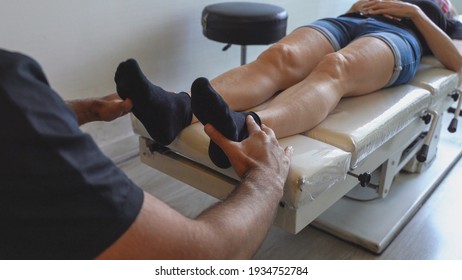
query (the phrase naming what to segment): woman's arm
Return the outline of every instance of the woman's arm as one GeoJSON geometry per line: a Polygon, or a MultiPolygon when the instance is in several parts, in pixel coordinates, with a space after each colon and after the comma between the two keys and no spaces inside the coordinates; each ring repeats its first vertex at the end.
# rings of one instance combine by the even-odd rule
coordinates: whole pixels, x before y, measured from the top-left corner
{"type": "Polygon", "coordinates": [[[462,55],[462,40],[454,39],[453,42],[458,51],[459,51],[460,55],[462,55]]]}
{"type": "Polygon", "coordinates": [[[424,12],[417,6],[409,3],[398,1],[367,1],[363,4],[362,8],[365,13],[372,14],[388,14],[398,18],[407,18],[411,19],[422,34],[433,54],[439,60],[449,69],[458,72],[462,67],[462,56],[451,38],[428,18],[424,12]]]}

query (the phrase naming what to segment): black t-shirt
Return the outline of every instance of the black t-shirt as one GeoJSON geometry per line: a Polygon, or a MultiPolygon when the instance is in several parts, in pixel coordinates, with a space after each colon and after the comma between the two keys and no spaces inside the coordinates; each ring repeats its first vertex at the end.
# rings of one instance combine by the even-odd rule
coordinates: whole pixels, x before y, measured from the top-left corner
{"type": "Polygon", "coordinates": [[[447,31],[448,35],[453,39],[455,39],[462,40],[462,23],[459,21],[454,19],[450,19],[448,20],[447,31]]]}
{"type": "Polygon", "coordinates": [[[134,221],[140,211],[143,200],[143,192],[100,151],[90,136],[80,130],[75,115],[49,86],[41,67],[32,59],[23,55],[0,50],[0,226],[0,259],[90,259],[95,257],[120,237],[134,221]]]}

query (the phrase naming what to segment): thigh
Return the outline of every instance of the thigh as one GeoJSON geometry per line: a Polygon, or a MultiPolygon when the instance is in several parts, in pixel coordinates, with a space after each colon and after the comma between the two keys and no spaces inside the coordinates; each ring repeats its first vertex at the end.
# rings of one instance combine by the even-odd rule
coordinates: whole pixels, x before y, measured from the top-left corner
{"type": "Polygon", "coordinates": [[[329,38],[325,36],[322,32],[309,26],[304,26],[296,29],[278,43],[291,46],[291,52],[293,56],[293,60],[297,65],[298,71],[303,74],[300,76],[306,77],[314,68],[324,56],[335,51],[335,48],[329,38]]]}
{"type": "Polygon", "coordinates": [[[341,81],[344,87],[344,96],[355,96],[367,94],[387,86],[391,80],[395,71],[395,56],[389,45],[379,38],[369,36],[365,36],[357,39],[342,49],[337,52],[345,58],[345,67],[341,81]]]}
{"type": "Polygon", "coordinates": [[[357,90],[352,92],[353,95],[363,94],[375,89],[386,87],[394,86],[407,83],[414,77],[420,63],[421,55],[421,51],[420,46],[415,37],[402,30],[398,29],[394,30],[373,32],[369,32],[351,43],[339,52],[347,57],[351,58],[358,67],[353,67],[353,72],[361,82],[357,90]]]}
{"type": "Polygon", "coordinates": [[[262,53],[256,61],[248,65],[249,72],[256,73],[262,80],[269,79],[277,91],[283,90],[305,79],[317,65],[324,56],[335,51],[330,41],[322,33],[315,29],[305,26],[296,29],[278,42],[262,53]]]}
{"type": "Polygon", "coordinates": [[[276,93],[290,87],[306,78],[323,56],[334,51],[328,40],[319,32],[313,29],[306,27],[302,27],[295,30],[263,52],[256,60],[250,63],[230,70],[218,76],[212,80],[212,84],[233,110],[246,110],[262,103],[271,98],[276,93]]]}

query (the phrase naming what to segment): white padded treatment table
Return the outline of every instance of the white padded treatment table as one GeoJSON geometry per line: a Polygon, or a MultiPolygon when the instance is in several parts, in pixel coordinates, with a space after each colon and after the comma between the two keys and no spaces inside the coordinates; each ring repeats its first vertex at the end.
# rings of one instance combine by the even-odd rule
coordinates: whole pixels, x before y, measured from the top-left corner
{"type": "MultiPolygon", "coordinates": [[[[344,98],[325,120],[315,128],[301,134],[279,139],[281,146],[294,146],[294,154],[282,201],[279,206],[275,224],[291,233],[297,233],[317,218],[359,184],[358,176],[364,186],[372,181],[368,192],[381,199],[386,200],[395,177],[401,170],[416,173],[423,172],[436,156],[439,137],[442,125],[441,115],[454,101],[453,94],[459,83],[459,75],[446,69],[433,57],[425,57],[416,77],[408,84],[378,91],[362,97],[344,98]],[[421,160],[416,160],[424,144],[428,152],[420,156],[421,160]],[[430,124],[425,116],[431,116],[430,124]]],[[[135,133],[140,135],[140,152],[141,160],[148,165],[220,199],[224,199],[233,189],[238,179],[232,168],[221,169],[213,165],[207,154],[209,139],[200,123],[193,124],[182,131],[178,137],[171,145],[164,147],[153,142],[140,122],[132,115],[132,122],[135,133]]],[[[377,252],[382,251],[386,245],[370,245],[368,249],[377,252]]],[[[328,226],[320,225],[323,229],[328,230],[328,226]]]]}

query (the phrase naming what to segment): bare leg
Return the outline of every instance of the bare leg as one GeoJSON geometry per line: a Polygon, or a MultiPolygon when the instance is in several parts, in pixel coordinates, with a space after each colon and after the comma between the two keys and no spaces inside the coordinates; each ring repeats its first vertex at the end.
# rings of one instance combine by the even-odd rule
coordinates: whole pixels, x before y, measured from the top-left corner
{"type": "Polygon", "coordinates": [[[328,40],[320,32],[308,27],[303,27],[297,29],[262,53],[256,60],[248,64],[238,67],[226,72],[211,80],[211,83],[214,88],[223,98],[234,111],[242,111],[260,104],[266,101],[270,98],[277,92],[285,89],[303,80],[314,68],[325,55],[334,51],[328,40]]]}
{"type": "MultiPolygon", "coordinates": [[[[245,118],[250,113],[240,112],[258,105],[271,98],[275,93],[301,81],[312,71],[324,55],[334,52],[334,50],[329,41],[320,33],[313,29],[305,27],[296,30],[263,53],[252,63],[227,71],[210,82],[203,78],[197,79],[193,84],[191,90],[193,114],[204,124],[211,123],[224,135],[234,141],[241,141],[247,137],[247,129],[245,125],[245,118]]],[[[227,168],[230,164],[225,154],[215,143],[211,142],[209,146],[209,155],[211,159],[218,167],[227,168]]],[[[260,123],[258,115],[250,114],[260,123]]]]}
{"type": "Polygon", "coordinates": [[[363,95],[379,89],[386,85],[392,75],[394,67],[394,56],[387,44],[377,38],[365,37],[355,41],[345,48],[336,53],[328,54],[304,80],[282,92],[264,109],[256,114],[260,116],[262,122],[274,130],[278,138],[284,137],[309,130],[322,121],[335,107],[342,97],[363,95]]]}
{"type": "MultiPolygon", "coordinates": [[[[387,44],[380,40],[372,37],[367,37],[355,41],[347,47],[336,53],[330,53],[325,56],[306,78],[281,93],[272,100],[267,107],[256,114],[260,121],[273,129],[279,138],[303,132],[313,127],[323,120],[338,103],[343,96],[353,96],[366,94],[383,87],[389,80],[393,72],[394,64],[394,56],[387,44]]],[[[218,93],[205,79],[193,84],[192,95],[193,112],[204,124],[215,121],[219,123],[217,129],[231,139],[237,142],[245,139],[245,113],[233,111],[220,96],[223,93],[218,93]]],[[[212,141],[209,147],[209,155],[213,162],[224,169],[230,165],[225,154],[212,141]]],[[[237,83],[237,87],[241,88],[242,83],[237,83]]],[[[272,96],[267,94],[266,99],[272,96]]]]}

